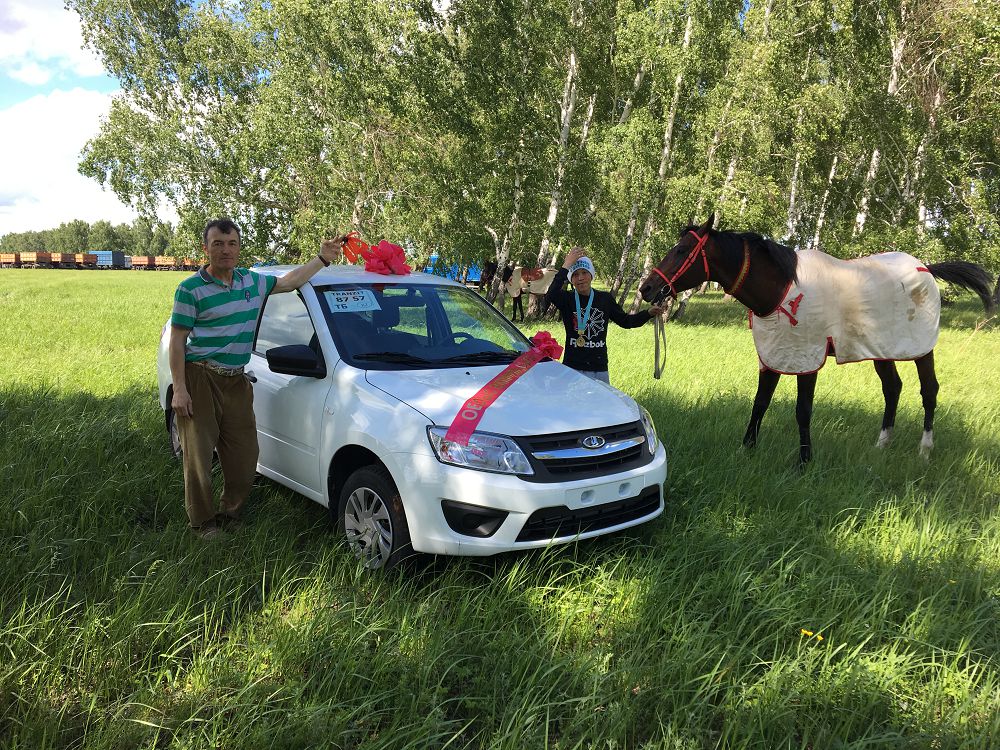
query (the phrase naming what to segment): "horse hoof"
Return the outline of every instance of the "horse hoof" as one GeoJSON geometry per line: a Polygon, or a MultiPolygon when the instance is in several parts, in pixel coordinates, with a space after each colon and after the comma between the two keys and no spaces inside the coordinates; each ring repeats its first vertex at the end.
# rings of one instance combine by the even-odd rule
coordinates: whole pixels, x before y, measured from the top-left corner
{"type": "Polygon", "coordinates": [[[883,429],[880,433],[876,443],[876,447],[880,449],[888,447],[891,441],[892,437],[892,430],[883,429]]]}
{"type": "Polygon", "coordinates": [[[920,456],[925,460],[929,460],[934,443],[933,440],[933,433],[930,431],[925,431],[923,434],[918,451],[920,456]]]}

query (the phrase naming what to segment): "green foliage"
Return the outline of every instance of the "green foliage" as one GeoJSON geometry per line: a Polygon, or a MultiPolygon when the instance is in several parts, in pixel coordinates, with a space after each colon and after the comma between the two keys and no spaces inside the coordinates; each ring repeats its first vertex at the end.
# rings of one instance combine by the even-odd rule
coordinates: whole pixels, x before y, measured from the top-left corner
{"type": "MultiPolygon", "coordinates": [[[[137,255],[163,255],[165,249],[174,242],[175,234],[174,228],[168,223],[162,222],[153,223],[140,217],[131,226],[123,224],[116,226],[107,221],[98,221],[91,225],[81,219],[62,223],[58,228],[48,230],[11,233],[0,237],[0,250],[7,252],[41,251],[75,253],[90,252],[101,250],[115,250],[137,255]]],[[[199,239],[191,257],[201,255],[199,227],[197,235],[199,239]]],[[[184,253],[177,253],[183,257],[189,257],[184,253]]]]}
{"type": "Polygon", "coordinates": [[[590,2],[456,0],[447,4],[311,0],[138,4],[122,0],[72,0],[90,43],[124,87],[99,135],[88,144],[80,168],[149,216],[162,200],[174,204],[182,220],[178,248],[194,241],[206,217],[230,213],[246,228],[246,244],[260,257],[296,258],[312,252],[322,235],[352,226],[372,240],[386,236],[461,263],[510,257],[530,264],[579,242],[591,246],[602,267],[630,273],[690,219],[715,211],[726,228],[761,230],[799,248],[817,244],[844,258],[898,243],[901,236],[1000,272],[996,223],[1000,180],[995,83],[1000,70],[1000,7],[995,3],[898,0],[832,4],[821,0],[590,2]]]}

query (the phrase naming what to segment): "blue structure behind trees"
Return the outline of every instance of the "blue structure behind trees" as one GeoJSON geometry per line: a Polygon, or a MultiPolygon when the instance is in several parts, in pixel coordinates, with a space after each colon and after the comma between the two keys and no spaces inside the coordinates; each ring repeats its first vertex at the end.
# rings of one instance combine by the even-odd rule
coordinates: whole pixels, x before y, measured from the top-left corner
{"type": "MultiPolygon", "coordinates": [[[[423,268],[424,272],[439,275],[452,280],[461,281],[462,277],[463,267],[458,264],[452,264],[449,266],[439,259],[439,253],[435,253],[430,256],[427,265],[423,268]]],[[[474,265],[468,268],[468,272],[465,278],[465,283],[478,283],[481,278],[481,269],[478,265],[474,265]]]]}

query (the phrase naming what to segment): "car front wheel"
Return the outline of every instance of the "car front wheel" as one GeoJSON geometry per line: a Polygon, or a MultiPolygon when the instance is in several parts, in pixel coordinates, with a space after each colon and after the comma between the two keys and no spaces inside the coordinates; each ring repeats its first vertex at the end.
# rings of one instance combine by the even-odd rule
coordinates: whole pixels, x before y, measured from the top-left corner
{"type": "Polygon", "coordinates": [[[353,472],[344,484],[340,495],[338,516],[349,548],[364,567],[372,569],[393,567],[403,560],[413,555],[409,532],[400,495],[391,477],[386,470],[380,467],[367,466],[353,472]]]}
{"type": "Polygon", "coordinates": [[[182,455],[182,451],[175,412],[169,408],[166,411],[166,424],[170,445],[171,451],[175,459],[180,459],[182,455]]]}

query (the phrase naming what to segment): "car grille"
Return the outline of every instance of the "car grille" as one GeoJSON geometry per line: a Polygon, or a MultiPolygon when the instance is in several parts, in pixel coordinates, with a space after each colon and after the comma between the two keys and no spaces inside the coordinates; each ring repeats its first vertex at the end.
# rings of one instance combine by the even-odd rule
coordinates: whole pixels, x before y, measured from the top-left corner
{"type": "Polygon", "coordinates": [[[516,539],[517,542],[539,541],[575,535],[608,528],[644,517],[656,511],[660,506],[660,487],[650,487],[638,496],[623,500],[575,510],[562,506],[543,508],[532,513],[516,539]]]}
{"type": "Polygon", "coordinates": [[[589,430],[538,436],[516,438],[522,449],[529,458],[535,473],[522,479],[535,482],[555,482],[602,477],[641,467],[652,460],[641,423],[637,422],[628,424],[589,430]],[[598,437],[604,441],[604,448],[595,450],[583,448],[583,441],[589,437],[598,437]]]}

